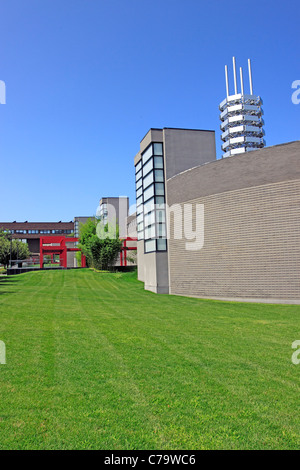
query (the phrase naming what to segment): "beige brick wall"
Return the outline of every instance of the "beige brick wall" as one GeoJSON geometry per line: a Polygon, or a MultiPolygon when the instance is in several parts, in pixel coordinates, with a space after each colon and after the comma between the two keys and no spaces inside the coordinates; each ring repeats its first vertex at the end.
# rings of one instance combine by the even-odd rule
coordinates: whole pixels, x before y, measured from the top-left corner
{"type": "MultiPolygon", "coordinates": [[[[192,203],[194,209],[196,204],[204,204],[205,215],[204,246],[200,251],[186,251],[185,247],[186,239],[175,240],[171,238],[169,242],[169,259],[170,293],[175,294],[215,298],[225,298],[300,302],[300,179],[253,186],[204,196],[185,202],[192,203]]],[[[171,217],[171,236],[173,228],[173,221],[171,217]]],[[[176,198],[174,185],[174,203],[176,198]]]]}

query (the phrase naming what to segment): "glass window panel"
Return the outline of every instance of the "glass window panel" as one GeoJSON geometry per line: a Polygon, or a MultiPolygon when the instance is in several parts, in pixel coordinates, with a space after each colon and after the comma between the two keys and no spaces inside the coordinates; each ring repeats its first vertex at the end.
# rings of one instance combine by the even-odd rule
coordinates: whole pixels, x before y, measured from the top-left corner
{"type": "Polygon", "coordinates": [[[145,239],[155,238],[155,224],[151,226],[145,228],[144,232],[145,236],[145,239]]]}
{"type": "Polygon", "coordinates": [[[154,197],[152,198],[144,204],[144,214],[148,214],[147,213],[154,210],[154,197]]]}
{"type": "Polygon", "coordinates": [[[154,159],[154,167],[157,168],[162,169],[163,167],[163,157],[157,156],[155,156],[154,159]]]}
{"type": "Polygon", "coordinates": [[[153,183],[154,179],[154,175],[152,170],[151,173],[148,174],[143,180],[143,185],[144,189],[148,186],[153,183]]]}
{"type": "Polygon", "coordinates": [[[143,222],[139,222],[141,223],[137,224],[137,231],[139,231],[143,230],[144,226],[143,222]]]}
{"type": "Polygon", "coordinates": [[[136,169],[136,173],[140,170],[142,165],[142,161],[140,160],[136,166],[135,169],[136,169]]]}
{"type": "Polygon", "coordinates": [[[138,197],[142,195],[143,191],[143,189],[141,186],[136,192],[136,196],[138,197]]]}
{"type": "Polygon", "coordinates": [[[142,240],[144,238],[144,234],[142,230],[141,232],[138,232],[137,236],[138,240],[142,240]]]}
{"type": "Polygon", "coordinates": [[[141,170],[137,172],[136,177],[136,181],[140,179],[142,176],[142,170],[141,170]]]}
{"type": "Polygon", "coordinates": [[[141,206],[137,207],[137,215],[141,214],[142,212],[143,214],[143,205],[139,205],[141,206]]]}
{"type": "Polygon", "coordinates": [[[144,220],[145,224],[145,227],[149,225],[153,225],[151,224],[155,223],[155,212],[153,211],[151,212],[146,215],[145,216],[144,220]]]}
{"type": "Polygon", "coordinates": [[[154,145],[154,155],[163,155],[163,144],[161,143],[156,143],[152,144],[154,145]]]}
{"type": "Polygon", "coordinates": [[[138,215],[137,216],[137,223],[139,223],[143,221],[143,214],[142,213],[138,215]]]}
{"type": "Polygon", "coordinates": [[[145,241],[145,253],[151,252],[156,250],[156,240],[149,240],[145,241]]]}
{"type": "Polygon", "coordinates": [[[166,219],[165,215],[165,211],[164,209],[160,209],[156,211],[156,221],[161,223],[165,223],[166,219]]]}
{"type": "Polygon", "coordinates": [[[160,251],[166,251],[167,247],[167,243],[166,239],[157,239],[157,250],[160,251]]]}
{"type": "Polygon", "coordinates": [[[153,155],[152,148],[152,143],[144,153],[143,153],[142,158],[143,166],[149,159],[153,155]]]}
{"type": "Polygon", "coordinates": [[[166,237],[166,228],[165,224],[157,224],[157,237],[166,237]]]}
{"type": "Polygon", "coordinates": [[[156,183],[155,186],[155,191],[156,195],[160,196],[163,195],[164,195],[164,184],[162,183],[156,183]]]}
{"type": "Polygon", "coordinates": [[[155,170],[155,181],[158,182],[162,182],[164,181],[164,177],[163,170],[155,170]]]}
{"type": "Polygon", "coordinates": [[[136,205],[139,206],[141,203],[142,205],[143,199],[143,197],[141,196],[139,197],[138,197],[136,201],[136,205]]]}
{"type": "Polygon", "coordinates": [[[142,186],[142,177],[140,180],[136,182],[136,187],[137,189],[142,186]]]}
{"type": "Polygon", "coordinates": [[[152,197],[154,196],[154,184],[153,184],[147,188],[144,192],[144,201],[146,201],[152,197]]]}
{"type": "Polygon", "coordinates": [[[165,198],[162,196],[158,196],[154,199],[156,200],[156,204],[158,209],[164,209],[165,202],[165,198]]]}
{"type": "Polygon", "coordinates": [[[152,159],[146,163],[147,164],[143,166],[143,176],[144,176],[148,173],[153,169],[153,159],[152,159]]]}

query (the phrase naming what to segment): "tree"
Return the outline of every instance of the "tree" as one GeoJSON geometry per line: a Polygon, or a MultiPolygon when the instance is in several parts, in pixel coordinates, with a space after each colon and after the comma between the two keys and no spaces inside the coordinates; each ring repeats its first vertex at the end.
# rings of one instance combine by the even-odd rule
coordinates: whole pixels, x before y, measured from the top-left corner
{"type": "Polygon", "coordinates": [[[84,223],[80,223],[79,230],[79,240],[78,249],[79,247],[86,258],[86,264],[89,268],[93,266],[93,256],[91,250],[92,241],[92,237],[96,234],[96,228],[97,222],[95,218],[89,219],[84,223]]]}
{"type": "Polygon", "coordinates": [[[77,261],[77,266],[80,267],[81,267],[81,261],[82,263],[81,257],[81,253],[82,252],[78,251],[75,253],[75,257],[77,261]]]}
{"type": "Polygon", "coordinates": [[[19,240],[13,240],[12,243],[12,260],[22,260],[26,259],[30,257],[30,251],[27,243],[23,242],[19,240]]]}
{"type": "Polygon", "coordinates": [[[0,264],[2,264],[6,267],[8,266],[10,259],[15,260],[22,260],[28,258],[30,254],[29,248],[27,243],[24,243],[19,240],[10,240],[10,235],[2,230],[0,230],[0,264]]]}
{"type": "Polygon", "coordinates": [[[94,268],[106,270],[112,267],[116,260],[121,248],[122,243],[119,239],[119,231],[116,224],[104,224],[100,219],[94,218],[96,219],[90,219],[84,224],[80,224],[79,248],[81,248],[82,252],[86,257],[87,265],[94,268]]]}
{"type": "Polygon", "coordinates": [[[8,235],[2,230],[0,230],[0,264],[3,264],[5,267],[8,266],[9,261],[10,257],[10,242],[8,238],[8,235]]]}

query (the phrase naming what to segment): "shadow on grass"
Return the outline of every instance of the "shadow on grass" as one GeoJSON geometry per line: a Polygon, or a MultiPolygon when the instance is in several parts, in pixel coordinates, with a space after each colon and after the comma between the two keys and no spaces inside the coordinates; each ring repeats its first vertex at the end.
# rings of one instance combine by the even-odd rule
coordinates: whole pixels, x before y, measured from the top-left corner
{"type": "Polygon", "coordinates": [[[16,292],[12,291],[2,290],[2,287],[8,287],[14,285],[21,280],[16,277],[17,276],[1,276],[0,279],[0,295],[3,294],[7,294],[14,293],[16,292]]]}
{"type": "Polygon", "coordinates": [[[15,283],[20,281],[20,279],[16,276],[11,275],[9,276],[0,276],[0,284],[5,283],[15,283]]]}
{"type": "Polygon", "coordinates": [[[0,295],[5,294],[13,294],[16,292],[14,291],[2,291],[0,288],[0,295]]]}

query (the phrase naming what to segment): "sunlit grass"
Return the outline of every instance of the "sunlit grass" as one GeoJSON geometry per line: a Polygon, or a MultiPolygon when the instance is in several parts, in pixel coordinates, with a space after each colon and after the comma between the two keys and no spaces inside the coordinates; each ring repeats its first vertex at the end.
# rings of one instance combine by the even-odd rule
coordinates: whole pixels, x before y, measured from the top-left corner
{"type": "Polygon", "coordinates": [[[300,337],[299,306],[270,305],[213,301],[153,294],[144,290],[134,274],[95,273],[90,270],[53,270],[0,278],[0,339],[6,343],[7,365],[0,365],[0,448],[8,449],[296,449],[300,446],[299,401],[300,366],[291,364],[292,342],[300,337]]]}

